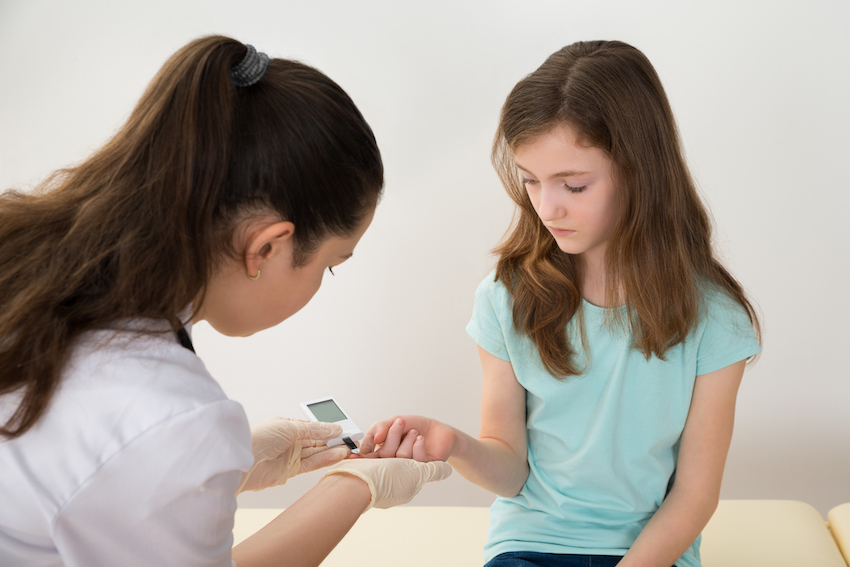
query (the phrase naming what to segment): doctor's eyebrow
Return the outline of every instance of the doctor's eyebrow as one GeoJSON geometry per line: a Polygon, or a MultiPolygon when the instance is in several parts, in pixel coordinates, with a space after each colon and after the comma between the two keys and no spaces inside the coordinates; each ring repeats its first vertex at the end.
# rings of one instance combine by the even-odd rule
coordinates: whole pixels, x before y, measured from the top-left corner
{"type": "MultiPolygon", "coordinates": [[[[584,171],[566,170],[559,172],[555,173],[549,176],[550,179],[553,178],[571,177],[585,175],[591,172],[584,171]]],[[[529,170],[518,163],[516,163],[516,166],[525,173],[532,174],[529,170]]]]}

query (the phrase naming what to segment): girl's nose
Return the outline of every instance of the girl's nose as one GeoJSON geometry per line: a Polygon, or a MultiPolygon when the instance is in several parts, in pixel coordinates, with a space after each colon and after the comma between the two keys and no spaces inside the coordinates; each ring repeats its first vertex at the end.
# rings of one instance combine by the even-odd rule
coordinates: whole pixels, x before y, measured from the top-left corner
{"type": "Polygon", "coordinates": [[[538,214],[543,221],[558,219],[565,216],[565,210],[563,205],[560,201],[558,193],[555,189],[543,186],[540,190],[540,201],[538,209],[538,214]]]}

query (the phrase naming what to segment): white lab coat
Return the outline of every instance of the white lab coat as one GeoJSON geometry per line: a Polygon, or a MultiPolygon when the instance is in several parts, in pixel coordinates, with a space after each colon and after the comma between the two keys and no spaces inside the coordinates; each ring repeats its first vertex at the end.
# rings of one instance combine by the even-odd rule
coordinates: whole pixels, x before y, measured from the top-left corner
{"type": "MultiPolygon", "coordinates": [[[[61,566],[70,567],[231,566],[232,529],[239,478],[252,464],[250,429],[242,406],[228,399],[197,356],[179,344],[174,333],[151,335],[128,331],[105,330],[87,334],[74,350],[60,387],[45,416],[30,431],[17,439],[0,441],[0,566],[61,566]]],[[[6,419],[15,408],[13,396],[0,396],[0,418],[6,419]]],[[[124,328],[151,328],[152,322],[133,321],[124,328]]]]}

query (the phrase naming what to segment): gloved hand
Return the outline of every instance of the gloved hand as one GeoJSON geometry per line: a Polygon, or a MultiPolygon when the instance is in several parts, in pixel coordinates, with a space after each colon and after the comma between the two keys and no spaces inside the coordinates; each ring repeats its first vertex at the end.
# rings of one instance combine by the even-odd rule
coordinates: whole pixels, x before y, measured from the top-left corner
{"type": "Polygon", "coordinates": [[[319,422],[311,422],[279,417],[273,417],[252,428],[252,450],[255,462],[249,472],[243,474],[238,493],[247,490],[256,491],[283,484],[290,478],[300,473],[312,471],[338,462],[350,456],[350,450],[344,445],[328,448],[325,444],[326,440],[334,438],[342,433],[342,427],[335,424],[319,422]]]}
{"type": "Polygon", "coordinates": [[[324,476],[336,474],[350,474],[359,478],[366,482],[371,492],[371,499],[369,507],[388,508],[408,502],[418,493],[426,482],[445,479],[451,474],[452,468],[448,463],[441,461],[433,461],[425,463],[403,458],[391,458],[375,459],[360,458],[346,461],[327,472],[324,476]]]}

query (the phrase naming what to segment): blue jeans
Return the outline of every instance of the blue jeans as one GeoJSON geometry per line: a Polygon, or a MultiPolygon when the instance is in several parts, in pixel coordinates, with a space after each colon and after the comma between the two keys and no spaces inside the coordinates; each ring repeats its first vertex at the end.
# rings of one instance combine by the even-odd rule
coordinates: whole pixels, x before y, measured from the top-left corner
{"type": "Polygon", "coordinates": [[[620,561],[622,556],[578,555],[572,555],[530,552],[506,552],[497,556],[487,563],[484,567],[615,567],[620,561]]]}
{"type": "Polygon", "coordinates": [[[623,556],[577,555],[569,555],[523,551],[521,552],[508,552],[500,554],[487,563],[484,567],[615,567],[620,561],[623,556]]]}

